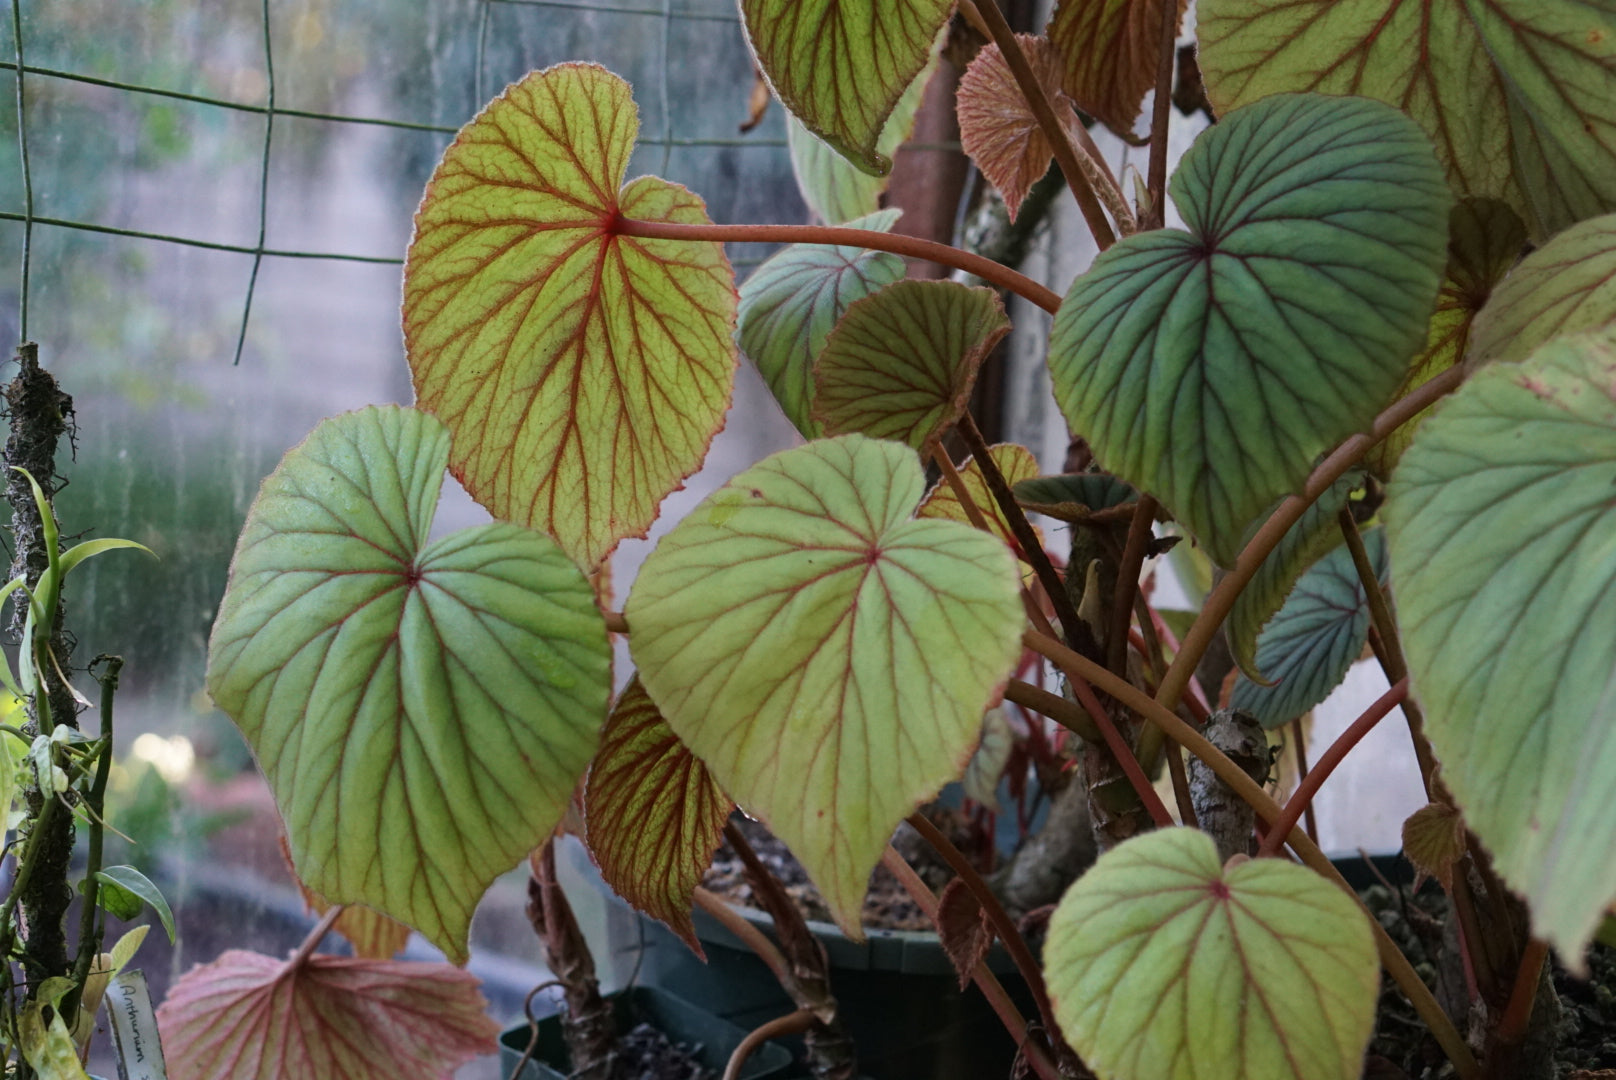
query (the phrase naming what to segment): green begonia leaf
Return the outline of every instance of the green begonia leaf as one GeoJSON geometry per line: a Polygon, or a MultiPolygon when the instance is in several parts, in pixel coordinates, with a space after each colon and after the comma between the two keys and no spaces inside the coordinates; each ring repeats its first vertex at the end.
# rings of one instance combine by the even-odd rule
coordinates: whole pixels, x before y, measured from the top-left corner
{"type": "Polygon", "coordinates": [[[1446,0],[1416,4],[1392,0],[1205,0],[1198,8],[1199,57],[1209,96],[1220,113],[1283,90],[1366,95],[1399,106],[1418,122],[1435,145],[1457,194],[1504,199],[1541,238],[1583,218],[1616,209],[1616,8],[1583,0],[1446,0]]]}
{"type": "Polygon", "coordinates": [[[1616,213],[1575,224],[1526,257],[1497,289],[1496,294],[1476,319],[1469,357],[1473,366],[1492,361],[1521,361],[1553,337],[1616,325],[1616,213]]]}
{"type": "MultiPolygon", "coordinates": [[[[1485,310],[1494,288],[1519,258],[1526,242],[1525,226],[1507,205],[1491,199],[1464,199],[1456,203],[1450,215],[1448,267],[1428,329],[1425,347],[1413,362],[1395,396],[1401,398],[1464,359],[1478,312],[1485,310]]],[[[1370,449],[1364,460],[1368,469],[1381,479],[1387,478],[1432,406],[1427,406],[1370,449]]]]}
{"type": "Polygon", "coordinates": [[[1221,564],[1232,566],[1246,525],[1274,500],[1301,487],[1318,454],[1367,425],[1396,387],[1423,340],[1445,259],[1449,197],[1428,143],[1415,125],[1390,107],[1364,99],[1282,94],[1231,114],[1199,139],[1172,179],[1171,192],[1190,231],[1160,230],[1130,236],[1103,254],[1072,287],[1057,313],[1049,358],[1056,396],[1074,433],[1084,436],[1105,468],[1156,495],[1221,564]]]}
{"type": "Polygon", "coordinates": [[[624,537],[644,535],[664,497],[699,467],[728,407],[734,379],[736,300],[730,266],[719,243],[631,238],[614,231],[619,217],[692,224],[709,222],[699,197],[655,176],[636,179],[619,190],[634,146],[639,120],[626,82],[594,65],[564,64],[530,75],[509,88],[461,131],[436,169],[423,198],[405,268],[403,333],[420,406],[439,416],[454,434],[450,464],[467,491],[496,517],[547,531],[579,564],[592,569],[624,537]]]}
{"type": "MultiPolygon", "coordinates": [[[[1253,713],[1269,729],[1296,719],[1324,700],[1340,683],[1365,646],[1370,620],[1366,597],[1349,549],[1342,543],[1320,559],[1296,581],[1295,588],[1258,637],[1255,667],[1275,684],[1261,687],[1242,674],[1236,679],[1230,706],[1253,713]]],[[[1384,583],[1386,562],[1384,533],[1379,528],[1365,531],[1363,539],[1372,564],[1384,583]]]]}
{"type": "Polygon", "coordinates": [[[1607,331],[1554,339],[1521,364],[1493,364],[1482,369],[1424,424],[1393,477],[1384,509],[1402,634],[1413,688],[1425,709],[1427,734],[1470,827],[1491,852],[1501,877],[1529,901],[1534,934],[1551,943],[1572,967],[1616,895],[1616,810],[1607,795],[1616,784],[1616,336],[1607,331]]]}
{"type": "MultiPolygon", "coordinates": [[[[806,205],[826,224],[837,225],[875,213],[891,181],[890,175],[872,175],[858,168],[806,128],[794,115],[787,114],[787,142],[795,177],[806,205]]],[[[939,36],[925,65],[909,84],[887,120],[877,145],[878,154],[890,159],[911,136],[927,86],[937,68],[939,47],[946,38],[946,31],[939,36]]]]}
{"type": "Polygon", "coordinates": [[[589,581],[549,538],[521,526],[496,522],[427,542],[449,452],[449,433],[439,421],[414,409],[370,408],[325,421],[265,479],[237,544],[229,583],[210,642],[207,690],[242,730],[275,794],[299,878],[331,903],[361,902],[415,927],[457,961],[464,961],[470,916],[483,891],[553,830],[594,750],[610,693],[611,650],[589,581]]]}
{"type": "MultiPolygon", "coordinates": [[[[759,266],[740,290],[739,340],[742,350],[751,358],[787,417],[807,439],[817,438],[824,432],[810,413],[813,394],[813,366],[834,326],[852,303],[904,277],[905,261],[898,255],[859,248],[801,244],[787,247],[759,266]]],[[[847,223],[849,227],[889,231],[902,212],[895,209],[880,211],[847,223]]]]}
{"type": "Polygon", "coordinates": [[[982,363],[1011,327],[997,291],[948,281],[907,280],[898,282],[853,303],[829,335],[814,368],[814,414],[827,434],[857,433],[904,442],[925,456],[965,410],[982,363]]]}
{"type": "Polygon", "coordinates": [[[1256,662],[1258,637],[1263,627],[1280,608],[1303,573],[1328,551],[1342,543],[1338,512],[1349,503],[1352,493],[1364,484],[1363,473],[1351,470],[1315,501],[1264,560],[1244,590],[1237,597],[1224,625],[1231,655],[1248,678],[1266,685],[1269,681],[1256,662]]]}
{"type": "Polygon", "coordinates": [[[590,768],[584,803],[587,844],[608,886],[634,906],[669,926],[699,956],[704,956],[691,916],[693,896],[712,860],[733,805],[701,762],[674,734],[636,676],[624,689],[603,730],[601,745],[590,768]]]}
{"type": "Polygon", "coordinates": [[[1012,489],[1018,503],[1025,509],[1069,522],[1082,521],[1101,511],[1135,503],[1139,497],[1138,491],[1130,484],[1106,473],[1072,473],[1029,479],[1014,484],[1012,489]]]}
{"type": "Polygon", "coordinates": [[[890,171],[891,159],[881,152],[880,139],[888,119],[905,90],[927,64],[934,40],[952,12],[955,0],[739,0],[746,30],[759,64],[777,96],[804,125],[865,172],[878,176],[890,171]]]}
{"type": "Polygon", "coordinates": [[[1021,612],[1016,564],[1000,540],[954,521],[911,519],[924,491],[924,475],[912,449],[851,434],[778,453],[731,479],[661,540],[639,573],[626,605],[631,647],[642,681],[674,731],[707,764],[718,784],[792,848],[847,933],[862,938],[858,917],[868,878],[897,822],[963,771],[977,742],[984,710],[995,702],[1020,652],[1021,612]]]}
{"type": "Polygon", "coordinates": [[[1248,860],[1222,868],[1211,838],[1195,829],[1171,828],[1135,836],[1104,855],[1067,891],[1050,922],[1045,961],[1056,1017],[1071,1046],[1101,1080],[1358,1080],[1373,1024],[1380,983],[1378,957],[1368,921],[1350,895],[1306,868],[1281,859],[1248,860]]]}

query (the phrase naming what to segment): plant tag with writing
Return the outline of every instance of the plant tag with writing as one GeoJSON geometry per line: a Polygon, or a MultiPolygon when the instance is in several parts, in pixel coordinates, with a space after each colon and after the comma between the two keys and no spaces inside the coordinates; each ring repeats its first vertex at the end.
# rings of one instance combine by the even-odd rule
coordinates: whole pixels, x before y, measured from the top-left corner
{"type": "Polygon", "coordinates": [[[113,978],[107,993],[107,1003],[117,1050],[118,1073],[121,1080],[168,1080],[157,1024],[146,980],[142,970],[126,969],[113,978]]]}

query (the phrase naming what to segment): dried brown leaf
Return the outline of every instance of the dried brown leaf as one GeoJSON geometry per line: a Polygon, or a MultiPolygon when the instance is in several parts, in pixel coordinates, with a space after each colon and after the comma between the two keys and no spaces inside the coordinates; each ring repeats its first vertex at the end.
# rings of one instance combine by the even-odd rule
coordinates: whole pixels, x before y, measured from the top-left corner
{"type": "Polygon", "coordinates": [[[993,932],[978,899],[960,879],[950,881],[941,894],[936,918],[940,941],[956,970],[962,991],[970,984],[975,966],[985,958],[993,942],[993,932]]]}

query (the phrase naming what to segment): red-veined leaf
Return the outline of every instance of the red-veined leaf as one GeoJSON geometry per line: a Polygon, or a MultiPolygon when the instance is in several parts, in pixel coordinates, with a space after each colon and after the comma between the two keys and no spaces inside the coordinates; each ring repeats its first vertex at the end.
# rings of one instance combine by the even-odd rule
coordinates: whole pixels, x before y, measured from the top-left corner
{"type": "Polygon", "coordinates": [[[853,435],[821,440],[776,454],[730,480],[664,537],[643,566],[626,603],[631,650],[648,691],[680,738],[705,761],[724,790],[786,842],[808,871],[844,930],[861,937],[859,913],[868,878],[896,824],[963,770],[977,742],[983,713],[995,701],[1020,652],[1021,610],[1015,564],[999,540],[951,521],[911,519],[925,488],[919,461],[908,447],[853,435]]]}
{"type": "Polygon", "coordinates": [[[746,30],[759,63],[781,102],[813,132],[866,172],[878,176],[890,171],[892,161],[877,148],[886,120],[907,87],[928,61],[933,41],[954,7],[954,0],[740,0],[746,30]]]}
{"type": "Polygon", "coordinates": [[[663,497],[699,467],[728,407],[734,379],[736,298],[730,264],[717,243],[646,240],[617,235],[613,223],[621,217],[684,223],[707,223],[702,200],[679,186],[654,177],[637,178],[619,191],[638,130],[637,114],[626,82],[594,65],[564,63],[515,83],[461,131],[434,173],[421,204],[405,269],[404,332],[419,405],[441,417],[454,435],[451,468],[470,493],[497,517],[548,531],[585,569],[593,567],[624,537],[644,535],[663,497]]]}
{"type": "MultiPolygon", "coordinates": [[[[990,44],[981,49],[961,78],[957,96],[957,109],[962,147],[1003,197],[1012,222],[1029,189],[1047,172],[1054,152],[997,45],[990,44]]],[[[1061,88],[1061,56],[1047,39],[1021,34],[1016,37],[1058,116],[1070,125],[1078,122],[1061,88]]]]}
{"type": "MultiPolygon", "coordinates": [[[[362,904],[347,904],[343,909],[331,928],[351,943],[357,956],[366,959],[389,960],[405,947],[411,932],[409,927],[362,904]]],[[[317,916],[323,916],[332,906],[297,877],[287,840],[283,833],[280,840],[282,854],[308,909],[317,916]]]]}
{"type": "Polygon", "coordinates": [[[690,915],[693,895],[710,863],[733,805],[711,777],[705,765],[678,739],[636,677],[624,690],[608,720],[587,783],[584,807],[587,843],[606,883],[625,900],[672,928],[698,956],[704,956],[690,915]]]}
{"type": "Polygon", "coordinates": [[[1616,213],[1585,221],[1568,228],[1522,260],[1497,289],[1493,299],[1476,318],[1470,360],[1472,366],[1495,361],[1521,361],[1554,336],[1593,330],[1616,324],[1616,213]]]}
{"type": "Polygon", "coordinates": [[[814,414],[827,434],[857,433],[901,441],[926,455],[965,410],[981,364],[1000,339],[1010,331],[1010,323],[996,291],[947,281],[904,280],[853,303],[830,334],[814,368],[814,414]]]}
{"type": "Polygon", "coordinates": [[[311,956],[302,964],[232,949],[211,964],[194,967],[173,986],[156,1013],[172,1080],[401,1080],[449,1080],[460,1065],[478,1055],[494,1052],[498,1025],[485,1014],[486,1005],[475,976],[447,964],[311,956]]]}
{"type": "Polygon", "coordinates": [[[1400,0],[1203,0],[1198,9],[1199,62],[1211,101],[1221,114],[1270,94],[1291,91],[1370,96],[1399,107],[1419,123],[1434,144],[1456,194],[1503,199],[1542,237],[1584,218],[1616,209],[1616,8],[1583,0],[1448,0],[1405,3],[1400,0]]]}
{"type": "MultiPolygon", "coordinates": [[[[988,486],[979,463],[973,457],[959,472],[964,486],[992,530],[1014,552],[1019,550],[1013,531],[988,486]]],[[[1016,444],[997,444],[989,448],[989,452],[1007,483],[1013,487],[1018,483],[1039,477],[1039,465],[1031,450],[1016,444]]],[[[916,514],[919,518],[941,518],[969,523],[969,516],[951,484],[944,480],[938,483],[924,499],[916,514]]],[[[1025,564],[1022,568],[1024,581],[1028,582],[1037,575],[1025,564]]]]}
{"type": "MultiPolygon", "coordinates": [[[[1145,94],[1154,86],[1160,49],[1162,20],[1167,0],[1061,0],[1045,33],[1059,50],[1064,62],[1062,86],[1079,108],[1117,131],[1131,131],[1145,94]]],[[[1176,0],[1176,20],[1181,18],[1188,0],[1176,0]]]]}

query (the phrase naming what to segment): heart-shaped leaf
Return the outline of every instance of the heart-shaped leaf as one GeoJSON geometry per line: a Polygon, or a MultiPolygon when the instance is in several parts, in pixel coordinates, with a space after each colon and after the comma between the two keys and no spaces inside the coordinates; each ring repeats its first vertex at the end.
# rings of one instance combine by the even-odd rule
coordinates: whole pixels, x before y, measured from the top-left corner
{"type": "Polygon", "coordinates": [[[1398,613],[1412,684],[1426,710],[1426,730],[1468,824],[1493,855],[1499,872],[1530,904],[1534,934],[1552,943],[1569,965],[1579,965],[1583,948],[1616,894],[1616,812],[1606,795],[1616,784],[1616,335],[1605,331],[1554,339],[1521,364],[1494,364],[1483,368],[1424,424],[1393,476],[1385,506],[1398,613]]]}
{"type": "Polygon", "coordinates": [[[1282,90],[1364,95],[1398,105],[1418,122],[1438,149],[1455,192],[1505,200],[1542,236],[1616,206],[1616,12],[1606,4],[1569,0],[1489,0],[1485,2],[1403,4],[1400,0],[1203,0],[1198,9],[1199,60],[1209,96],[1220,113],[1282,90]]]}
{"type": "MultiPolygon", "coordinates": [[[[1064,57],[1063,82],[1066,93],[1085,112],[1118,131],[1131,131],[1145,94],[1154,86],[1160,49],[1162,22],[1168,0],[1060,0],[1046,32],[1064,57]]],[[[1188,0],[1176,0],[1175,24],[1182,16],[1188,0]]]]}
{"type": "Polygon", "coordinates": [[[644,535],[663,497],[699,467],[729,404],[735,368],[733,274],[719,243],[647,240],[618,235],[614,223],[622,217],[696,224],[708,222],[701,200],[680,186],[645,176],[620,189],[639,125],[628,84],[595,65],[566,64],[530,75],[508,89],[462,130],[433,174],[419,211],[405,269],[403,333],[420,406],[438,415],[454,433],[451,467],[466,489],[496,517],[548,531],[577,562],[591,569],[624,537],[644,535]]]}
{"type": "Polygon", "coordinates": [[[954,0],[740,0],[746,31],[759,63],[779,99],[807,128],[868,174],[879,176],[891,171],[891,161],[878,147],[880,136],[899,98],[929,60],[932,44],[954,8],[954,0]]]}
{"type": "Polygon", "coordinates": [[[550,539],[521,526],[494,522],[426,543],[450,447],[444,425],[418,410],[387,407],[361,410],[322,423],[264,482],[239,539],[209,651],[208,691],[243,731],[276,795],[299,878],[332,903],[362,902],[415,927],[454,959],[464,960],[470,915],[483,891],[553,830],[594,750],[609,698],[611,652],[590,584],[550,539]]]}
{"type": "Polygon", "coordinates": [[[1453,870],[1465,853],[1467,844],[1463,817],[1456,808],[1445,803],[1430,803],[1406,819],[1402,828],[1403,854],[1416,869],[1416,891],[1422,877],[1434,878],[1447,890],[1451,891],[1453,870]]]}
{"type": "MultiPolygon", "coordinates": [[[[808,208],[826,224],[837,225],[876,213],[891,181],[891,175],[872,175],[859,168],[811,132],[788,111],[786,119],[788,149],[798,187],[808,208]]],[[[946,31],[938,36],[926,63],[905,90],[887,120],[877,144],[877,153],[890,159],[912,135],[926,89],[937,68],[941,43],[947,39],[946,31]]]]}
{"type": "Polygon", "coordinates": [[[1069,1042],[1100,1080],[1197,1080],[1208,1077],[1277,1080],[1359,1080],[1379,992],[1379,964],[1370,924],[1350,895],[1311,871],[1282,859],[1245,860],[1222,868],[1211,838],[1195,829],[1171,828],[1135,836],[1106,854],[1067,891],[1051,920],[1044,958],[1057,1020],[1069,1042]]]}
{"type": "Polygon", "coordinates": [[[174,984],[156,1014],[172,1080],[287,1080],[294,1077],[351,1080],[450,1080],[461,1063],[495,1050],[498,1025],[484,1013],[487,1007],[475,977],[448,964],[354,959],[315,955],[300,963],[232,949],[211,964],[194,967],[174,984]]]}
{"type": "Polygon", "coordinates": [[[981,364],[1012,327],[996,290],[947,281],[903,280],[853,303],[830,333],[814,367],[814,414],[827,434],[857,433],[904,442],[925,455],[965,411],[981,364]]]}
{"type": "Polygon", "coordinates": [[[591,767],[585,798],[587,844],[607,884],[635,907],[670,926],[698,956],[704,956],[690,915],[694,893],[710,863],[733,805],[711,777],[705,765],[674,734],[636,676],[623,691],[603,731],[601,747],[591,767]]]}
{"type": "Polygon", "coordinates": [[[1588,331],[1616,324],[1616,213],[1575,224],[1526,257],[1498,288],[1495,296],[1476,319],[1470,359],[1472,364],[1523,360],[1544,343],[1557,335],[1588,331]]]}
{"type": "MultiPolygon", "coordinates": [[[[1349,549],[1342,543],[1321,558],[1297,580],[1294,589],[1258,637],[1255,662],[1256,669],[1274,683],[1268,686],[1258,685],[1243,674],[1237,678],[1231,697],[1231,707],[1253,713],[1267,728],[1275,728],[1302,715],[1329,696],[1365,648],[1370,621],[1367,600],[1349,549]]],[[[1377,527],[1362,534],[1366,550],[1383,583],[1386,575],[1385,533],[1377,527]]]]}
{"type": "MultiPolygon", "coordinates": [[[[1011,222],[1028,191],[1047,171],[1053,158],[1053,149],[997,44],[990,44],[982,48],[961,78],[957,97],[957,109],[962,147],[1002,196],[1011,222]]],[[[1062,62],[1060,52],[1046,39],[1018,33],[1017,40],[1060,120],[1075,126],[1078,120],[1061,88],[1062,62]]]]}
{"type": "Polygon", "coordinates": [[[1424,335],[1445,259],[1448,194],[1426,139],[1412,122],[1388,106],[1363,99],[1283,94],[1231,114],[1200,138],[1184,157],[1170,188],[1190,231],[1159,230],[1128,237],[1103,254],[1069,291],[1056,318],[1049,358],[1056,395],[1073,432],[1086,438],[1106,468],[1156,495],[1222,565],[1233,565],[1245,526],[1268,505],[1301,487],[1318,454],[1367,425],[1402,378],[1424,335]]]}
{"type": "MultiPolygon", "coordinates": [[[[751,358],[787,417],[807,439],[823,435],[821,426],[810,414],[813,392],[813,366],[834,326],[851,304],[904,277],[905,261],[898,255],[861,248],[802,244],[787,247],[759,266],[740,290],[739,339],[742,350],[751,358]]],[[[896,209],[880,211],[847,223],[849,227],[889,231],[901,213],[896,209]]]]}
{"type": "MultiPolygon", "coordinates": [[[[1478,314],[1485,311],[1495,286],[1518,260],[1526,242],[1525,227],[1513,210],[1498,200],[1461,199],[1450,214],[1448,270],[1429,324],[1425,348],[1412,364],[1395,396],[1403,396],[1464,359],[1478,314]]],[[[1388,477],[1431,407],[1427,406],[1370,449],[1364,460],[1367,467],[1382,479],[1388,477]]]]}
{"type": "Polygon", "coordinates": [[[1270,681],[1257,664],[1258,637],[1265,624],[1280,609],[1303,573],[1326,553],[1343,542],[1338,518],[1339,510],[1348,505],[1351,495],[1364,484],[1364,474],[1355,470],[1347,473],[1322,495],[1282,537],[1277,547],[1266,557],[1244,590],[1237,597],[1224,626],[1231,654],[1247,677],[1266,686],[1270,681]]]}
{"type": "Polygon", "coordinates": [[[994,702],[1020,653],[1022,615],[1015,564],[1000,540],[952,521],[911,519],[925,487],[918,459],[908,447],[855,435],[817,441],[773,456],[734,477],[664,537],[642,567],[626,606],[631,648],[645,686],[674,730],[744,809],[763,820],[801,860],[844,929],[860,937],[859,911],[869,875],[897,823],[963,769],[977,741],[984,710],[994,702]]]}

